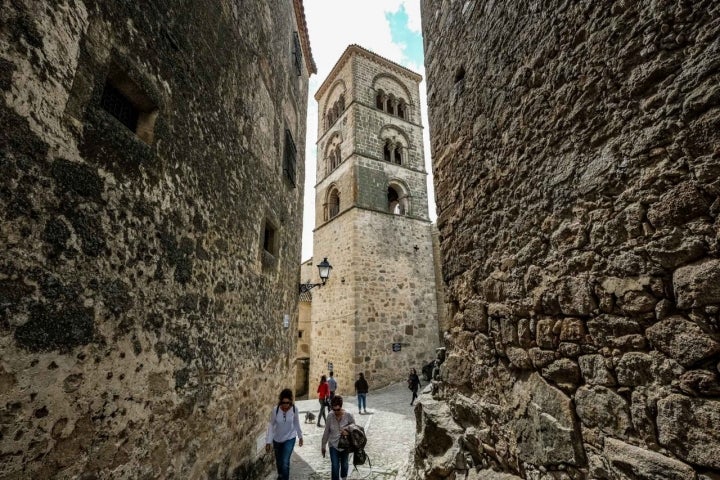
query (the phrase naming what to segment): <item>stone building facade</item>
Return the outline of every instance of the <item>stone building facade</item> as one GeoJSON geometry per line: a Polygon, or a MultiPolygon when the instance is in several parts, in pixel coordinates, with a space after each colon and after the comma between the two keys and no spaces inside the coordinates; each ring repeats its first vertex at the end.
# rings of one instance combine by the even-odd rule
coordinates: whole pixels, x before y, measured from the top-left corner
{"type": "MultiPolygon", "coordinates": [[[[312,353],[310,363],[311,394],[316,395],[314,387],[322,374],[327,374],[331,366],[339,383],[339,393],[353,393],[353,384],[359,372],[364,372],[374,388],[405,378],[410,367],[419,367],[433,357],[438,341],[436,283],[428,205],[419,98],[419,75],[356,45],[351,45],[345,51],[315,95],[319,105],[318,151],[314,245],[315,263],[326,256],[334,268],[326,286],[312,290],[312,353]],[[399,344],[401,351],[393,351],[393,344],[399,344]]],[[[314,269],[314,281],[318,282],[318,271],[314,269]]]]}
{"type": "Polygon", "coordinates": [[[415,456],[418,479],[487,478],[475,469],[502,470],[502,478],[551,479],[707,480],[720,478],[720,196],[720,3],[713,1],[578,1],[516,2],[423,0],[422,11],[428,83],[429,114],[444,275],[454,312],[445,339],[449,354],[434,393],[417,409],[419,434],[415,456]]]}
{"type": "Polygon", "coordinates": [[[195,2],[115,2],[88,0],[48,2],[16,0],[3,2],[0,11],[0,319],[0,477],[6,479],[151,479],[262,478],[268,459],[258,460],[256,441],[267,420],[264,406],[275,400],[280,389],[292,383],[302,209],[308,76],[315,71],[301,1],[257,2],[219,1],[212,9],[195,2]],[[290,315],[291,326],[283,326],[284,315],[290,315]]]}

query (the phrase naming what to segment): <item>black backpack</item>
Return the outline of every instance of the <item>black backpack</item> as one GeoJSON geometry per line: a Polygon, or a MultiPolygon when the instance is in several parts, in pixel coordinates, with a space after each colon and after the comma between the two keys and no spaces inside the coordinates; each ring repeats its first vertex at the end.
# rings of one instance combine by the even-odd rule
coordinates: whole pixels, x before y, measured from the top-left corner
{"type": "Polygon", "coordinates": [[[356,470],[358,465],[364,465],[367,461],[371,468],[371,463],[364,449],[367,443],[367,438],[363,427],[356,424],[349,424],[344,428],[347,430],[350,444],[350,450],[353,454],[353,464],[356,470]]]}

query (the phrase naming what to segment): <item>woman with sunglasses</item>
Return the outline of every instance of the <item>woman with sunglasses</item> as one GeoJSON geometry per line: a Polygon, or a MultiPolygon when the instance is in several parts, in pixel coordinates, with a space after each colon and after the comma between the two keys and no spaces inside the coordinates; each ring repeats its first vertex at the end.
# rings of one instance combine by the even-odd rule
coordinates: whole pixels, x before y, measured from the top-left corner
{"type": "Polygon", "coordinates": [[[331,480],[346,480],[349,468],[349,449],[341,449],[337,447],[341,436],[347,436],[348,432],[346,429],[347,425],[355,423],[353,415],[342,408],[343,404],[343,398],[339,395],[335,395],[331,400],[332,415],[331,413],[325,423],[325,428],[321,444],[321,455],[325,457],[327,444],[330,443],[331,475],[331,480]]]}
{"type": "Polygon", "coordinates": [[[265,448],[268,453],[274,449],[275,454],[276,466],[279,480],[289,480],[290,459],[294,448],[296,437],[299,439],[299,446],[303,447],[303,437],[300,425],[299,416],[296,408],[293,403],[293,392],[289,389],[285,389],[280,392],[278,405],[272,409],[270,416],[270,420],[267,431],[265,448]]]}

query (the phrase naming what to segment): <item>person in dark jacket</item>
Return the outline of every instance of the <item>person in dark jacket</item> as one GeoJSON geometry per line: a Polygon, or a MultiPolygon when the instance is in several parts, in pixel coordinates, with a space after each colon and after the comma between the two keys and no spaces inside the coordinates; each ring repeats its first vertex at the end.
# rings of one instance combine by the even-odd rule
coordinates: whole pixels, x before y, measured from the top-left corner
{"type": "Polygon", "coordinates": [[[408,387],[412,392],[412,397],[410,405],[413,406],[414,402],[418,395],[418,390],[420,386],[420,380],[417,374],[416,369],[412,368],[408,377],[408,387]]]}
{"type": "Polygon", "coordinates": [[[366,405],[366,396],[368,392],[369,388],[368,382],[365,378],[363,373],[361,372],[358,379],[355,383],[355,387],[357,398],[359,413],[362,414],[367,414],[366,405]]]}

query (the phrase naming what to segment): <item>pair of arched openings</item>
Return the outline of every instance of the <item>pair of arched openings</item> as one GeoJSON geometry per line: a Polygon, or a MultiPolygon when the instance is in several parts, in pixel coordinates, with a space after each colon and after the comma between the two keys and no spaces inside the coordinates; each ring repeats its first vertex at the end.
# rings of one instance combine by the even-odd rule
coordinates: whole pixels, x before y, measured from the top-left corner
{"type": "Polygon", "coordinates": [[[403,98],[397,97],[391,93],[385,93],[382,89],[378,89],[376,96],[376,108],[396,116],[403,119],[408,119],[408,107],[407,103],[403,98]]]}
{"type": "Polygon", "coordinates": [[[325,116],[325,127],[327,128],[331,127],[340,116],[345,109],[345,98],[344,94],[340,94],[337,100],[333,104],[333,105],[326,110],[325,116]]]}
{"type": "Polygon", "coordinates": [[[394,142],[387,138],[383,146],[383,160],[387,162],[402,165],[402,158],[403,154],[402,151],[404,147],[401,142],[394,142]]]}
{"type": "Polygon", "coordinates": [[[325,151],[326,173],[329,174],[339,166],[342,162],[341,151],[341,147],[342,139],[340,134],[337,132],[332,135],[326,146],[325,151]]]}
{"type": "MultiPolygon", "coordinates": [[[[387,188],[387,203],[386,208],[388,213],[399,215],[408,215],[410,211],[410,196],[406,187],[397,181],[392,181],[387,188]]],[[[339,215],[341,205],[340,201],[341,197],[340,191],[336,185],[332,185],[328,190],[325,205],[324,220],[327,221],[339,215]]]]}

